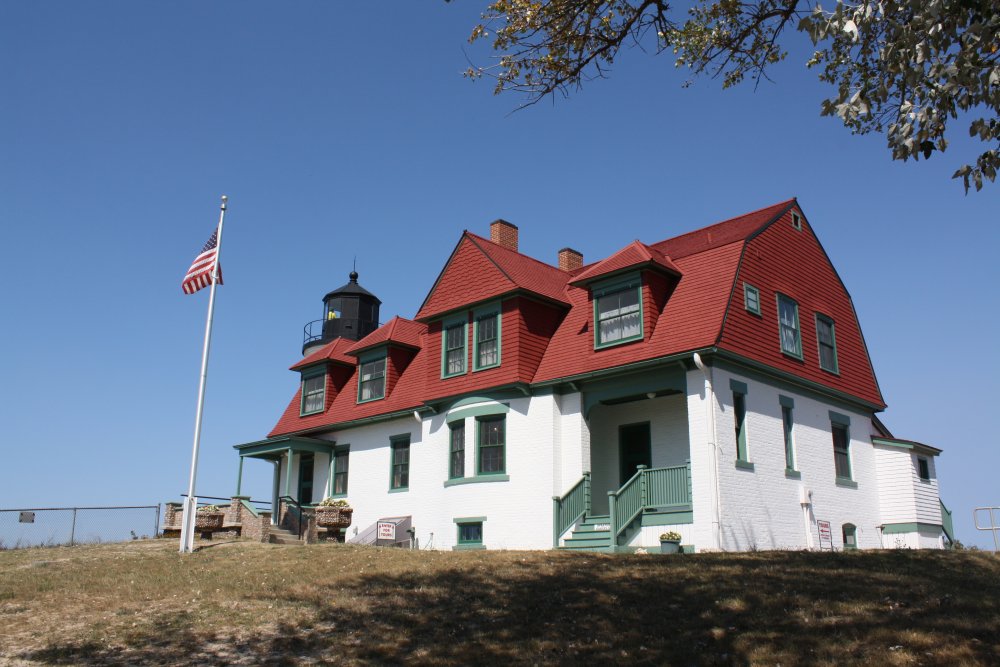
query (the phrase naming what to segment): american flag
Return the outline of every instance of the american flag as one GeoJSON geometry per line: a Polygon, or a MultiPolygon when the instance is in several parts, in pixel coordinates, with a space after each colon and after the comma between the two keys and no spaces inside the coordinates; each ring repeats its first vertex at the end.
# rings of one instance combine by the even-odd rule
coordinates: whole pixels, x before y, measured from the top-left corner
{"type": "MultiPolygon", "coordinates": [[[[182,282],[182,288],[185,294],[192,294],[212,283],[212,273],[215,266],[217,255],[217,244],[218,230],[215,230],[201,251],[192,264],[182,282]]],[[[221,264],[218,271],[218,284],[223,284],[221,264]]]]}

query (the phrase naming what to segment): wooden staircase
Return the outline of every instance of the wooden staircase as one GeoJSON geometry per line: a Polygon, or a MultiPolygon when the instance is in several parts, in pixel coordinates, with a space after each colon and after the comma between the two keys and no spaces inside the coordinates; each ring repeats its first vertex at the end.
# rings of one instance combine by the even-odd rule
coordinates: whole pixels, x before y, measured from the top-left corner
{"type": "Polygon", "coordinates": [[[579,551],[593,551],[604,552],[611,551],[610,520],[610,515],[596,515],[585,517],[573,531],[570,537],[566,538],[560,549],[579,551]]]}

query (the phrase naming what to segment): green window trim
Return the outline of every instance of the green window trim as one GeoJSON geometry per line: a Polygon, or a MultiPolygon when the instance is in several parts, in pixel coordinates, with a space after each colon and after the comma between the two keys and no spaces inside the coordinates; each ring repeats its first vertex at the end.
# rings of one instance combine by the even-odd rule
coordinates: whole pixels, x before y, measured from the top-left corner
{"type": "Polygon", "coordinates": [[[448,468],[448,479],[453,480],[465,477],[465,420],[449,423],[449,445],[448,468]]]}
{"type": "Polygon", "coordinates": [[[326,371],[317,372],[303,373],[301,383],[300,412],[300,416],[304,416],[321,413],[325,410],[326,390],[326,371]],[[313,407],[307,410],[307,405],[311,403],[313,407]],[[313,382],[319,379],[319,383],[313,382]]]}
{"type": "Polygon", "coordinates": [[[736,468],[750,471],[754,471],[755,469],[754,463],[740,459],[735,460],[735,466],[736,468]]]}
{"type": "Polygon", "coordinates": [[[485,416],[476,418],[476,476],[502,475],[506,474],[506,414],[485,416]]]}
{"type": "Polygon", "coordinates": [[[841,426],[850,427],[851,423],[851,420],[849,416],[830,410],[828,413],[831,423],[836,424],[841,426]]]}
{"type": "Polygon", "coordinates": [[[791,215],[791,220],[792,226],[795,230],[800,231],[802,230],[802,220],[801,215],[793,211],[791,215]]]}
{"type": "Polygon", "coordinates": [[[733,389],[733,396],[734,429],[737,446],[737,467],[741,467],[738,463],[749,463],[747,440],[746,407],[746,393],[733,389]]]}
{"type": "Polygon", "coordinates": [[[446,421],[450,423],[466,419],[468,417],[474,417],[505,414],[509,412],[510,408],[508,403],[488,403],[490,404],[478,405],[451,410],[447,416],[446,421]]]}
{"type": "Polygon", "coordinates": [[[594,349],[600,349],[644,339],[644,313],[641,277],[637,274],[633,275],[612,283],[601,283],[592,288],[594,339],[594,349]],[[602,324],[610,324],[618,320],[619,336],[607,341],[602,333],[602,324]],[[638,323],[637,330],[626,335],[625,329],[634,330],[636,324],[630,323],[633,313],[638,313],[638,323]],[[603,319],[601,313],[602,300],[609,306],[617,304],[615,308],[607,308],[603,319]],[[635,303],[630,303],[633,291],[635,295],[635,303]],[[611,297],[618,297],[613,302],[611,297]]]}
{"type": "Polygon", "coordinates": [[[760,291],[754,286],[744,282],[744,301],[746,311],[759,316],[761,315],[760,291]]]}
{"type": "Polygon", "coordinates": [[[336,498],[340,498],[344,497],[348,494],[350,445],[338,445],[334,449],[330,456],[329,493],[326,495],[336,498]]]}
{"type": "Polygon", "coordinates": [[[817,337],[817,343],[820,368],[833,374],[839,374],[839,364],[836,345],[835,326],[833,319],[820,313],[816,313],[815,318],[817,337]],[[826,336],[825,329],[827,326],[829,331],[829,340],[823,340],[826,336]]]}
{"type": "Polygon", "coordinates": [[[844,550],[858,550],[857,537],[857,533],[856,526],[851,523],[846,523],[842,525],[842,541],[844,550]]]}
{"type": "Polygon", "coordinates": [[[748,387],[747,383],[733,379],[730,379],[730,387],[731,391],[738,393],[744,394],[744,395],[748,394],[748,387]]]}
{"type": "Polygon", "coordinates": [[[859,485],[853,479],[841,477],[837,476],[835,481],[837,486],[848,488],[857,489],[859,485]]]}
{"type": "Polygon", "coordinates": [[[400,435],[390,437],[390,492],[397,492],[409,490],[410,448],[411,442],[410,435],[400,435]]]}
{"type": "Polygon", "coordinates": [[[840,484],[842,480],[853,483],[851,459],[850,435],[849,427],[841,423],[831,422],[831,434],[832,438],[835,468],[835,473],[838,485],[845,486],[845,484],[840,484]]]}
{"type": "Polygon", "coordinates": [[[473,372],[500,367],[502,350],[501,340],[502,336],[502,313],[500,304],[494,304],[489,306],[482,307],[473,311],[473,372]]]}
{"type": "Polygon", "coordinates": [[[502,482],[506,482],[510,480],[509,474],[489,474],[487,475],[479,475],[471,477],[465,477],[446,480],[443,484],[444,487],[449,487],[470,484],[487,483],[502,482]]]}
{"type": "Polygon", "coordinates": [[[455,550],[470,549],[484,549],[485,547],[483,538],[486,516],[474,517],[455,518],[454,522],[456,525],[456,541],[455,550]]]}
{"type": "Polygon", "coordinates": [[[930,482],[931,480],[929,459],[927,457],[919,456],[917,458],[917,466],[919,479],[923,482],[930,482]]]}
{"type": "Polygon", "coordinates": [[[785,456],[786,470],[795,471],[794,430],[794,420],[793,407],[781,402],[781,407],[785,456]]]}
{"type": "Polygon", "coordinates": [[[358,371],[358,404],[371,401],[384,399],[386,394],[387,352],[383,351],[369,356],[364,356],[359,359],[358,371]],[[370,394],[365,397],[366,390],[370,394]]]}
{"type": "Polygon", "coordinates": [[[461,316],[448,319],[443,322],[442,331],[442,348],[441,375],[442,379],[463,375],[467,372],[468,364],[468,315],[464,312],[461,316]]]}
{"type": "Polygon", "coordinates": [[[799,360],[803,360],[801,326],[799,316],[798,302],[781,293],[776,293],[778,322],[779,328],[779,342],[781,353],[799,360]]]}

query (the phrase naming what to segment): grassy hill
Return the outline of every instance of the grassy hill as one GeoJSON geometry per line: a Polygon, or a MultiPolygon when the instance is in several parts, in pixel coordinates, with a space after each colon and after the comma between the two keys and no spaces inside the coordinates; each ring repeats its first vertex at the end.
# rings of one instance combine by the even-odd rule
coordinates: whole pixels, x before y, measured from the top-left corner
{"type": "Polygon", "coordinates": [[[77,547],[0,551],[0,664],[243,664],[410,663],[419,664],[521,663],[542,664],[619,663],[690,665],[780,664],[785,665],[1000,665],[1000,557],[988,553],[903,551],[848,553],[778,552],[668,556],[505,552],[416,552],[335,545],[288,547],[235,542],[214,544],[180,557],[175,540],[77,547]]]}

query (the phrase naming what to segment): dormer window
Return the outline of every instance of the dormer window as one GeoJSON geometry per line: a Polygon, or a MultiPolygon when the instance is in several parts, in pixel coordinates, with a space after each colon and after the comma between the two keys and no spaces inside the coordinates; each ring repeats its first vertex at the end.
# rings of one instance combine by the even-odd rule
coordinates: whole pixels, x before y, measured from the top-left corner
{"type": "Polygon", "coordinates": [[[467,347],[467,314],[463,313],[460,317],[445,322],[442,335],[442,377],[449,377],[466,373],[467,347]]]}
{"type": "Polygon", "coordinates": [[[302,384],[300,415],[308,415],[322,412],[325,406],[325,393],[326,377],[325,373],[321,373],[303,377],[302,384]]]}
{"type": "Polygon", "coordinates": [[[361,363],[359,371],[359,403],[383,398],[385,394],[385,379],[386,357],[382,356],[361,363]]]}
{"type": "Polygon", "coordinates": [[[499,303],[477,309],[473,313],[473,338],[474,342],[473,357],[473,370],[477,371],[498,366],[500,362],[500,308],[499,303]]]}
{"type": "Polygon", "coordinates": [[[641,282],[638,276],[627,280],[605,285],[594,290],[595,349],[640,339],[643,337],[643,324],[641,308],[641,282]]]}

